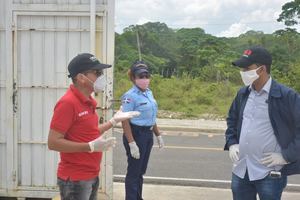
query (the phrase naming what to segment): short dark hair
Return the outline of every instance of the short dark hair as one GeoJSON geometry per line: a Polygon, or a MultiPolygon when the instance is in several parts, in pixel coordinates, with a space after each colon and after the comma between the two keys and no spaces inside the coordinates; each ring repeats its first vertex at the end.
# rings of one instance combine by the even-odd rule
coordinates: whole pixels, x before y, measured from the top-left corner
{"type": "Polygon", "coordinates": [[[71,77],[72,82],[74,83],[78,82],[77,81],[76,77],[71,77]]]}
{"type": "Polygon", "coordinates": [[[262,64],[258,63],[255,65],[260,66],[265,66],[266,68],[267,73],[270,74],[271,70],[271,65],[267,64],[262,64]]]}
{"type": "Polygon", "coordinates": [[[271,71],[271,65],[264,65],[266,66],[266,70],[269,75],[271,71]]]}

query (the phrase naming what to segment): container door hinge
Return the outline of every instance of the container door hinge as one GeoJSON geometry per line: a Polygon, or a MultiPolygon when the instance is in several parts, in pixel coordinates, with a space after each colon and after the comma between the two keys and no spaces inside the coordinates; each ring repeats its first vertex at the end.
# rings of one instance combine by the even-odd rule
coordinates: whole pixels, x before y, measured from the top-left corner
{"type": "Polygon", "coordinates": [[[13,171],[12,178],[13,182],[16,182],[16,178],[17,174],[16,176],[16,171],[13,171]]]}
{"type": "Polygon", "coordinates": [[[14,82],[13,87],[13,94],[12,98],[13,104],[13,112],[16,113],[18,108],[17,101],[17,89],[16,82],[14,82]]]}

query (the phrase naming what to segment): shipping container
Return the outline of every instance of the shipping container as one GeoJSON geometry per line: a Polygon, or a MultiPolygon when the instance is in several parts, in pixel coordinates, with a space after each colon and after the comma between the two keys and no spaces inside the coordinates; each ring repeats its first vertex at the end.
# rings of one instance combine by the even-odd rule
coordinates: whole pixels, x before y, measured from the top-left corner
{"type": "MultiPolygon", "coordinates": [[[[60,97],[65,93],[71,82],[67,77],[67,66],[69,61],[79,53],[90,52],[94,54],[104,63],[113,64],[114,58],[114,0],[0,0],[0,140],[0,197],[16,197],[20,199],[29,197],[36,198],[52,198],[58,194],[58,189],[56,185],[56,170],[59,157],[59,153],[48,150],[47,143],[50,122],[55,104],[60,97]]],[[[98,113],[103,122],[112,116],[113,80],[113,68],[109,68],[105,74],[108,83],[105,93],[97,96],[98,106],[98,113]]],[[[101,199],[112,199],[112,151],[104,154],[102,162],[100,177],[101,184],[99,191],[101,199]]],[[[113,134],[109,132],[107,136],[113,134]]]]}

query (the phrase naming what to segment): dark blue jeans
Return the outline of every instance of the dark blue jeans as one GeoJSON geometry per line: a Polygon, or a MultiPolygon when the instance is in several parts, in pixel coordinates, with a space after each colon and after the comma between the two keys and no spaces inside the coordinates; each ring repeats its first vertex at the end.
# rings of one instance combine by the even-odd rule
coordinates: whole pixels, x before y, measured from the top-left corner
{"type": "Polygon", "coordinates": [[[128,164],[126,177],[125,180],[126,200],[142,200],[143,175],[147,172],[146,171],[149,159],[153,144],[153,131],[146,127],[140,127],[131,125],[131,127],[133,136],[136,143],[139,148],[140,154],[140,159],[135,159],[131,156],[130,152],[130,148],[127,140],[125,136],[123,136],[123,143],[126,151],[128,164]]]}
{"type": "Polygon", "coordinates": [[[57,183],[59,187],[60,191],[61,200],[97,200],[97,193],[99,185],[99,179],[97,176],[96,178],[84,181],[76,181],[66,180],[66,181],[59,178],[58,177],[57,183]]]}
{"type": "Polygon", "coordinates": [[[232,181],[231,186],[233,197],[234,200],[256,200],[257,193],[260,199],[261,200],[280,200],[284,188],[286,187],[287,183],[287,177],[283,176],[279,178],[273,178],[269,176],[268,176],[263,179],[254,181],[250,181],[248,175],[247,171],[244,178],[245,179],[242,179],[234,174],[232,172],[232,181]]]}

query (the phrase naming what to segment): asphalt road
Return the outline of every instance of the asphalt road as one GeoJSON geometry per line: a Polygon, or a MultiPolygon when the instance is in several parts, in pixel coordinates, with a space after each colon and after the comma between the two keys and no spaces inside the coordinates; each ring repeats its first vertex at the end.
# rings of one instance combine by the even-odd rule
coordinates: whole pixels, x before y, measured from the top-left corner
{"type": "MultiPolygon", "coordinates": [[[[223,151],[224,139],[224,135],[222,134],[177,132],[166,132],[167,135],[164,135],[164,139],[166,146],[163,150],[158,149],[156,141],[152,151],[146,175],[153,182],[168,182],[172,184],[193,185],[219,187],[228,187],[231,176],[231,169],[232,165],[227,152],[223,151]]],[[[122,142],[122,134],[121,129],[115,129],[114,134],[117,138],[118,143],[114,151],[114,173],[115,177],[120,178],[126,174],[127,160],[122,142]]],[[[295,190],[300,191],[300,175],[290,176],[288,183],[291,184],[299,184],[295,190]]]]}

